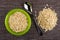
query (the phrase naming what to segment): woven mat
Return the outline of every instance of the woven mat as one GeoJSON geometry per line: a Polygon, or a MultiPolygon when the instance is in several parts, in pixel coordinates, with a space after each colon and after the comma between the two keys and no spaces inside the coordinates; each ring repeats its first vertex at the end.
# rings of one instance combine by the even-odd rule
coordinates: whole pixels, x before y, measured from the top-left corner
{"type": "Polygon", "coordinates": [[[50,4],[48,5],[53,8],[57,13],[58,17],[58,20],[59,18],[60,20],[60,4],[60,0],[0,0],[0,40],[60,40],[60,21],[59,19],[58,21],[58,23],[56,27],[51,31],[44,33],[44,35],[43,36],[39,36],[34,25],[34,24],[33,22],[31,28],[28,33],[22,36],[16,37],[18,36],[11,35],[6,29],[4,23],[5,17],[7,13],[11,10],[15,8],[23,8],[24,1],[25,3],[27,1],[32,3],[33,9],[33,13],[34,15],[36,10],[37,12],[37,13],[44,8],[46,4],[50,4]]]}

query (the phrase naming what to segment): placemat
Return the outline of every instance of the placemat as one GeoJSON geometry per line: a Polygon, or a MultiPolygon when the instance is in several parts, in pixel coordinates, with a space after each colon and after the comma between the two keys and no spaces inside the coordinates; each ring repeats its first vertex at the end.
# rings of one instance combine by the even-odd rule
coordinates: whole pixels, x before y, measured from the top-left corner
{"type": "Polygon", "coordinates": [[[0,40],[60,40],[60,0],[0,0],[0,40]],[[18,37],[10,34],[6,29],[4,23],[5,17],[7,13],[11,10],[15,8],[23,8],[24,1],[25,2],[31,2],[33,7],[33,14],[35,14],[35,10],[38,15],[38,12],[44,8],[46,4],[50,4],[48,5],[53,8],[57,13],[58,17],[58,22],[56,27],[51,31],[44,33],[43,36],[39,36],[34,25],[34,24],[33,22],[31,28],[28,33],[22,36],[18,36],[18,37]]]}

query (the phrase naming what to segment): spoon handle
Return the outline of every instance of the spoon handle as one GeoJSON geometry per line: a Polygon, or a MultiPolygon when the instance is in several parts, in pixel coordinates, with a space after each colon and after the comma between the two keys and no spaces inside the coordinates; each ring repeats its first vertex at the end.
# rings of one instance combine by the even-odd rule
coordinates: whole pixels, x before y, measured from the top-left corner
{"type": "Polygon", "coordinates": [[[35,19],[33,15],[29,14],[30,15],[33,22],[37,31],[40,36],[44,35],[43,34],[42,30],[41,30],[37,24],[35,19]]]}
{"type": "Polygon", "coordinates": [[[35,25],[35,27],[39,35],[42,36],[43,35],[42,31],[37,24],[34,18],[32,18],[33,22],[35,25]]]}

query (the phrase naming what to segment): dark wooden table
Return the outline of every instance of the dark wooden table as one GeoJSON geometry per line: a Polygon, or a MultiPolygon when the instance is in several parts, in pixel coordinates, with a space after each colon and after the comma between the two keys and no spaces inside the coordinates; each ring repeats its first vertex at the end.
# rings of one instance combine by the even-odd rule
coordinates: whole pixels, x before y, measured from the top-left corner
{"type": "Polygon", "coordinates": [[[0,40],[60,40],[60,0],[0,0],[0,40]],[[53,8],[57,13],[58,17],[58,22],[56,27],[51,31],[44,33],[44,35],[43,36],[39,36],[34,25],[34,23],[32,23],[31,29],[29,31],[26,35],[17,37],[13,35],[10,34],[6,29],[4,23],[5,17],[7,13],[11,10],[15,8],[23,8],[23,3],[27,1],[30,2],[31,2],[33,7],[33,13],[34,15],[36,10],[38,15],[38,12],[44,8],[46,4],[50,4],[48,5],[53,8]]]}

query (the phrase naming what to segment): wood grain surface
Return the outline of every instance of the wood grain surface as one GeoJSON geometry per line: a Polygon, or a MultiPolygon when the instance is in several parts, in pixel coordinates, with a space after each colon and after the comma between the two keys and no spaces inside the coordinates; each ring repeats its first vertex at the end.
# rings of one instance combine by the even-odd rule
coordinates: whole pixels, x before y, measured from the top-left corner
{"type": "Polygon", "coordinates": [[[0,0],[0,40],[60,40],[60,0],[0,0]],[[37,15],[38,13],[38,12],[44,8],[46,4],[49,4],[49,7],[52,7],[57,13],[58,19],[57,26],[51,31],[49,31],[45,33],[44,34],[43,36],[39,36],[34,25],[34,24],[33,22],[31,28],[28,33],[22,36],[17,37],[13,35],[10,34],[6,29],[4,23],[5,17],[7,13],[11,10],[15,8],[23,8],[24,1],[25,3],[26,1],[29,2],[31,2],[33,7],[33,14],[35,14],[35,10],[37,15]]]}

